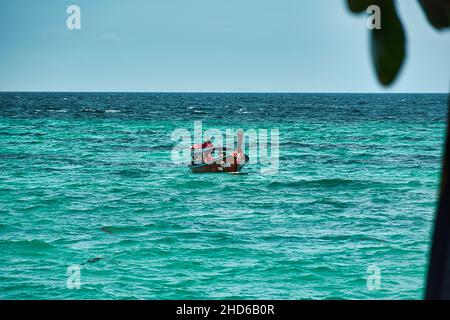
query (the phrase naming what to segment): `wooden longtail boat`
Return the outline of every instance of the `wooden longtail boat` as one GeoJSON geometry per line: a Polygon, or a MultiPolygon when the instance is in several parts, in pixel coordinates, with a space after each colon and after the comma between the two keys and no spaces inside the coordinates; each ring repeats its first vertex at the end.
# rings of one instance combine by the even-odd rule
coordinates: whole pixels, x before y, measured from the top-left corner
{"type": "Polygon", "coordinates": [[[215,173],[222,172],[233,173],[240,172],[245,165],[249,161],[249,157],[243,153],[242,148],[243,136],[242,132],[238,132],[237,147],[233,152],[227,152],[226,147],[213,147],[209,141],[196,148],[195,146],[191,147],[191,152],[192,160],[189,168],[195,173],[215,173]]]}

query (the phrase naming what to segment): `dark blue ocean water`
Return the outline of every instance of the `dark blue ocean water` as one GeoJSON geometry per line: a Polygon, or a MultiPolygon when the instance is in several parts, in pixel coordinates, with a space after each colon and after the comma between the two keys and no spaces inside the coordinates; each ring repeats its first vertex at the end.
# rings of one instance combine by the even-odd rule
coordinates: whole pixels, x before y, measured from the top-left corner
{"type": "Polygon", "coordinates": [[[125,299],[265,298],[269,299],[380,298],[408,299],[422,297],[434,210],[436,202],[447,108],[447,94],[278,94],[110,93],[0,93],[0,289],[0,299],[125,299]],[[195,121],[202,121],[203,129],[279,129],[279,170],[273,175],[262,174],[263,163],[247,164],[242,175],[219,174],[193,175],[186,166],[174,163],[171,154],[176,143],[170,139],[175,129],[193,130],[195,121]],[[66,285],[72,266],[80,267],[80,289],[71,289],[66,285]]]}

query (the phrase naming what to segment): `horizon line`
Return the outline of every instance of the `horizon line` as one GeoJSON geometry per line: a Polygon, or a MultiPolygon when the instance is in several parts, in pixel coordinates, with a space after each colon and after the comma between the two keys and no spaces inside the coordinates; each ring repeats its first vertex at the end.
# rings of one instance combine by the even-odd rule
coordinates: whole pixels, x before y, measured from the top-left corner
{"type": "Polygon", "coordinates": [[[341,91],[335,92],[329,91],[313,91],[309,92],[299,91],[82,91],[71,91],[57,90],[53,91],[43,90],[22,90],[24,91],[8,90],[6,91],[0,90],[0,94],[7,93],[112,93],[147,93],[151,94],[158,93],[169,93],[178,94],[182,93],[203,94],[449,94],[450,96],[450,92],[433,92],[430,91],[426,92],[387,92],[389,91],[365,92],[361,91],[357,92],[347,92],[341,91]]]}

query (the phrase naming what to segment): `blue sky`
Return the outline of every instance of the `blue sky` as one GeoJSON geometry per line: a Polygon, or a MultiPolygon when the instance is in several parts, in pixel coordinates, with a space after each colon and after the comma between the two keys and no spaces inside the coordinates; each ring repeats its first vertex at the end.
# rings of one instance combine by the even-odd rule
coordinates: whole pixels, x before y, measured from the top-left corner
{"type": "Polygon", "coordinates": [[[412,0],[398,0],[397,4],[408,35],[408,57],[399,78],[392,87],[385,89],[377,83],[370,59],[365,15],[355,15],[348,13],[344,0],[126,0],[13,0],[0,0],[0,91],[177,91],[226,92],[230,91],[311,92],[448,92],[450,84],[450,32],[437,32],[429,26],[417,2],[412,0]],[[81,30],[66,29],[67,8],[72,3],[81,7],[81,30]]]}

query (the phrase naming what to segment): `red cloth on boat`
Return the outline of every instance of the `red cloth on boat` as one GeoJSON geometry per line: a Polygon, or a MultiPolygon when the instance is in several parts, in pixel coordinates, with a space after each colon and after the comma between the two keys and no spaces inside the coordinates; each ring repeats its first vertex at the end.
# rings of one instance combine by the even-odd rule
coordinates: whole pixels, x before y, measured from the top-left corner
{"type": "Polygon", "coordinates": [[[212,148],[213,146],[213,144],[212,143],[207,141],[208,142],[205,142],[201,144],[195,144],[191,146],[191,149],[198,149],[203,148],[201,149],[212,148]]]}

